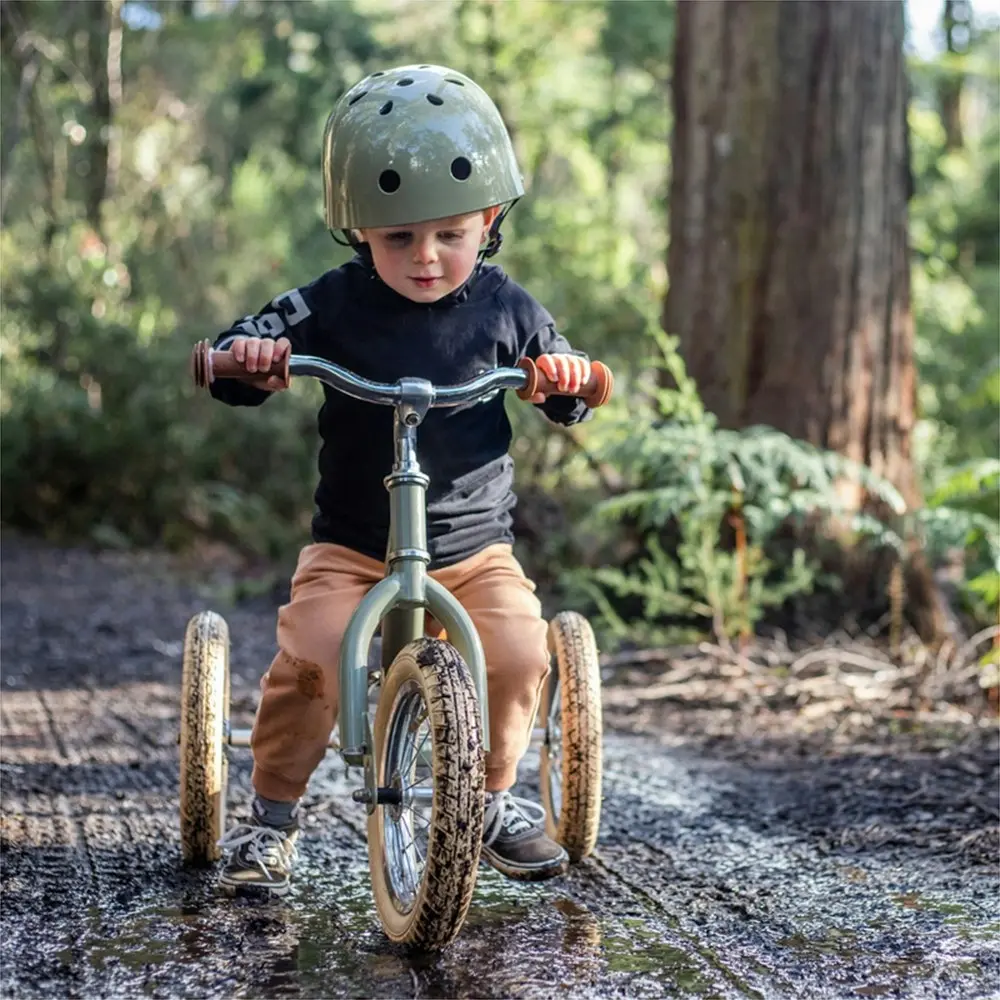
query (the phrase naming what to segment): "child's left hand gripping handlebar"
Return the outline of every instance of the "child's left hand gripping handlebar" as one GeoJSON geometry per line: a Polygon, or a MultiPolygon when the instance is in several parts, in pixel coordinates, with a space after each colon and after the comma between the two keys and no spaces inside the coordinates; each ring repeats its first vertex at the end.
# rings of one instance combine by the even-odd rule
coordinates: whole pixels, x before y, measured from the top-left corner
{"type": "MultiPolygon", "coordinates": [[[[288,353],[267,371],[248,372],[242,363],[236,360],[230,351],[213,349],[207,340],[196,345],[192,353],[191,372],[196,385],[207,388],[215,378],[230,378],[266,388],[269,379],[275,377],[281,380],[283,387],[287,387],[290,380],[290,362],[294,359],[288,353]]],[[[524,387],[516,390],[518,397],[528,399],[538,393],[546,395],[572,395],[582,399],[589,407],[595,408],[606,403],[611,397],[614,380],[611,370],[599,361],[592,362],[590,379],[575,393],[560,392],[530,358],[522,358],[517,366],[525,372],[526,380],[524,387]]]]}
{"type": "Polygon", "coordinates": [[[529,399],[537,393],[542,393],[547,396],[554,395],[571,395],[580,398],[591,408],[596,408],[608,402],[613,390],[614,378],[610,368],[598,361],[591,362],[591,373],[587,382],[575,393],[560,392],[557,387],[538,367],[532,359],[525,357],[520,360],[517,366],[526,372],[527,380],[525,387],[516,391],[517,396],[522,399],[529,399]]]}

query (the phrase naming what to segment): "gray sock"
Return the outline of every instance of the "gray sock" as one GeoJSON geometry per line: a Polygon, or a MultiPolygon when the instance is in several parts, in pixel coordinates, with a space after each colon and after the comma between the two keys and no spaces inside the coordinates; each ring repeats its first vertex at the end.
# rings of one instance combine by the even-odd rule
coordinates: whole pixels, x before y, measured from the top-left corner
{"type": "Polygon", "coordinates": [[[279,828],[286,827],[294,821],[298,814],[298,801],[286,802],[271,800],[256,793],[252,806],[252,811],[255,817],[264,825],[279,828]]]}

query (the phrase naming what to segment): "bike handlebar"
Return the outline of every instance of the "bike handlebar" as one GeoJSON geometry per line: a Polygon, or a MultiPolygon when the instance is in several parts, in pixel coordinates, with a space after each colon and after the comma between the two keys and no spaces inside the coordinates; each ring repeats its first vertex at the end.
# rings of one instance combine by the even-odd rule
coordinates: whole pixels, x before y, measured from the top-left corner
{"type": "MultiPolygon", "coordinates": [[[[214,350],[207,339],[194,347],[191,368],[195,384],[205,389],[217,378],[232,378],[262,387],[270,377],[278,377],[287,388],[292,374],[312,376],[350,396],[370,402],[394,405],[402,401],[402,383],[388,384],[373,382],[335,364],[313,356],[288,354],[266,372],[248,372],[229,350],[214,350]]],[[[546,395],[576,395],[593,409],[609,401],[613,388],[613,374],[607,366],[597,361],[591,363],[591,377],[577,394],[561,393],[530,358],[521,358],[516,368],[497,368],[460,385],[445,387],[432,387],[432,406],[451,406],[472,401],[500,389],[514,389],[521,400],[540,392],[546,395]]]]}

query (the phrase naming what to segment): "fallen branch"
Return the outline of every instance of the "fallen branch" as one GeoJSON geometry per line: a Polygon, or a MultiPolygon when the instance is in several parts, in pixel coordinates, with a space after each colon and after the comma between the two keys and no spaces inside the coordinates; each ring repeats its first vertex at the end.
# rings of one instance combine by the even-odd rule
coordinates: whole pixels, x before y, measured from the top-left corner
{"type": "Polygon", "coordinates": [[[894,664],[887,660],[880,660],[872,657],[854,653],[844,650],[829,648],[824,648],[806,653],[793,662],[789,670],[794,675],[802,672],[805,667],[812,663],[833,660],[836,666],[846,663],[874,672],[890,669],[894,669],[894,664]]]}

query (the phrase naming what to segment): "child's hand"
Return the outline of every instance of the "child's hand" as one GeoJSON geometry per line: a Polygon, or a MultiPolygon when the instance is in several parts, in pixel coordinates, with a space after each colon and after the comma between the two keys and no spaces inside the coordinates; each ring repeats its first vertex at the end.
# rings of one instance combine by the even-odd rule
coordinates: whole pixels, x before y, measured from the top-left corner
{"type": "MultiPolygon", "coordinates": [[[[538,357],[535,362],[538,368],[548,379],[556,384],[559,392],[573,395],[578,394],[591,377],[591,366],[588,360],[577,355],[561,354],[546,354],[538,357]]],[[[544,393],[537,393],[528,400],[533,403],[543,403],[548,396],[544,393]]]]}
{"type": "MultiPolygon", "coordinates": [[[[282,361],[291,348],[290,342],[286,337],[275,340],[269,338],[241,337],[232,342],[230,349],[235,360],[241,363],[249,373],[268,371],[274,363],[282,361]]],[[[287,387],[279,377],[273,375],[268,377],[262,376],[260,380],[252,382],[256,387],[270,391],[276,391],[287,387]]]]}

